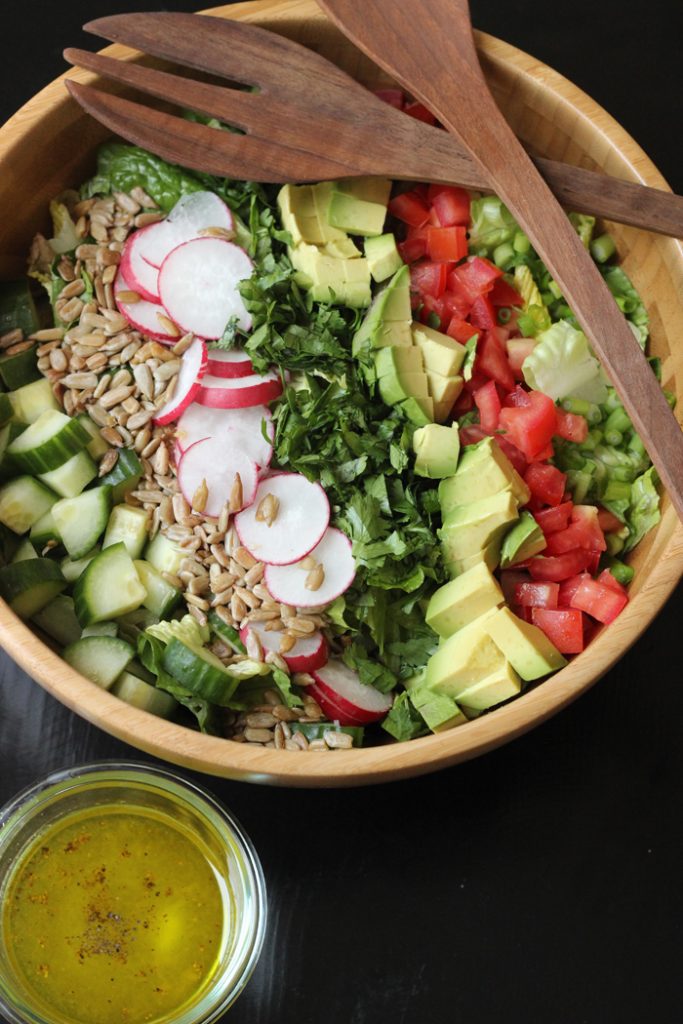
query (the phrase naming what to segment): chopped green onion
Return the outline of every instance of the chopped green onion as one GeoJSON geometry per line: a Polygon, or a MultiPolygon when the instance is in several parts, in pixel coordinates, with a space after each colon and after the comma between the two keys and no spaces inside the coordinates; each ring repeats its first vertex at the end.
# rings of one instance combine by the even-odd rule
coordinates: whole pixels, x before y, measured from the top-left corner
{"type": "Polygon", "coordinates": [[[516,253],[523,254],[527,253],[531,248],[531,244],[529,239],[523,232],[519,231],[515,233],[513,240],[513,247],[516,253]]]}
{"type": "Polygon", "coordinates": [[[497,246],[493,251],[493,260],[496,265],[497,266],[505,269],[511,265],[515,256],[515,252],[512,245],[506,241],[497,246]]]}
{"type": "Polygon", "coordinates": [[[614,557],[608,556],[604,558],[604,564],[610,571],[616,580],[623,586],[627,586],[632,580],[634,576],[634,569],[614,557]]]}
{"type": "MultiPolygon", "coordinates": [[[[605,433],[615,431],[622,434],[634,429],[630,419],[624,410],[623,406],[619,406],[610,413],[604,425],[605,433]]],[[[621,444],[621,438],[617,441],[608,441],[609,444],[621,444]]]]}
{"type": "Polygon", "coordinates": [[[506,324],[511,320],[512,312],[509,307],[500,307],[498,310],[497,317],[500,324],[506,324]]]}
{"type": "Polygon", "coordinates": [[[604,439],[607,445],[618,446],[622,444],[623,440],[623,434],[617,430],[605,430],[604,439]]]}
{"type": "Polygon", "coordinates": [[[441,321],[438,315],[434,311],[430,311],[427,318],[427,325],[431,328],[435,330],[439,330],[441,326],[441,321]]]}
{"type": "Polygon", "coordinates": [[[616,245],[611,235],[607,234],[603,234],[590,243],[590,251],[595,261],[599,263],[603,263],[610,259],[616,252],[616,245]]]}
{"type": "Polygon", "coordinates": [[[623,549],[625,540],[615,533],[609,533],[605,535],[605,539],[607,547],[606,550],[609,555],[614,556],[618,554],[623,549]]]}

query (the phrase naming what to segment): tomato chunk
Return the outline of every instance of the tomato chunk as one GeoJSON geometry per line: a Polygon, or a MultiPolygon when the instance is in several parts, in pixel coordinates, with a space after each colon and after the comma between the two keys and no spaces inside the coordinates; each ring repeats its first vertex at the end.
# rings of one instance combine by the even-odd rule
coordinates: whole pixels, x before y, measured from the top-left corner
{"type": "Polygon", "coordinates": [[[457,262],[466,256],[468,248],[465,226],[448,226],[446,227],[429,227],[427,234],[427,250],[430,259],[439,262],[457,262]]]}
{"type": "MultiPolygon", "coordinates": [[[[477,354],[475,367],[477,372],[501,385],[505,391],[512,391],[515,386],[514,376],[510,367],[504,342],[501,341],[499,335],[493,331],[488,331],[482,335],[477,347],[477,354]]],[[[476,301],[485,302],[485,298],[476,301]]],[[[476,322],[473,314],[472,323],[476,322]]]]}
{"type": "Polygon", "coordinates": [[[557,609],[558,605],[559,591],[559,584],[555,582],[528,581],[517,584],[515,591],[515,603],[523,607],[531,607],[557,609]]]}
{"type": "Polygon", "coordinates": [[[524,478],[530,490],[533,497],[548,505],[557,506],[561,503],[565,492],[567,476],[554,466],[534,461],[528,468],[524,478]]]}
{"type": "Polygon", "coordinates": [[[603,551],[607,549],[604,535],[599,523],[598,508],[592,505],[574,505],[571,512],[571,528],[574,528],[579,541],[579,545],[593,551],[603,551]]]}
{"type": "Polygon", "coordinates": [[[529,561],[529,571],[533,579],[555,582],[561,582],[582,572],[588,568],[592,561],[592,553],[583,549],[576,549],[564,554],[553,556],[536,556],[529,561]]]}
{"type": "Polygon", "coordinates": [[[481,295],[476,297],[472,305],[470,313],[470,319],[473,325],[482,329],[489,330],[497,325],[497,319],[495,309],[487,295],[481,295]]]}
{"type": "Polygon", "coordinates": [[[430,125],[436,125],[436,118],[424,105],[417,101],[407,103],[403,108],[405,113],[430,125]]]}
{"type": "Polygon", "coordinates": [[[556,432],[558,436],[566,440],[578,443],[584,442],[588,435],[588,423],[585,417],[581,415],[569,413],[558,407],[556,411],[557,419],[557,427],[556,432]]]}
{"type": "Polygon", "coordinates": [[[505,599],[508,604],[516,604],[515,598],[516,590],[518,586],[529,582],[529,578],[528,573],[515,569],[501,570],[499,582],[505,599]]]}
{"type": "Polygon", "coordinates": [[[628,602],[628,596],[624,593],[617,593],[614,589],[588,577],[582,579],[571,600],[571,607],[584,611],[603,624],[609,624],[618,616],[628,602]]]}
{"type": "Polygon", "coordinates": [[[550,534],[566,529],[568,525],[572,507],[572,501],[567,501],[553,507],[543,509],[533,512],[535,519],[546,537],[550,534]]]}
{"type": "Polygon", "coordinates": [[[609,569],[604,569],[597,578],[597,582],[604,586],[614,590],[618,594],[626,595],[627,593],[626,589],[618,582],[609,569]]]}
{"type": "Polygon", "coordinates": [[[447,266],[441,263],[426,261],[411,265],[410,272],[411,288],[424,296],[440,297],[445,291],[447,275],[447,266]]]}
{"type": "Polygon", "coordinates": [[[602,508],[598,508],[598,522],[603,533],[618,532],[622,530],[624,525],[613,513],[606,509],[602,508]]]}
{"type": "Polygon", "coordinates": [[[417,191],[413,190],[396,196],[391,199],[388,205],[389,212],[398,219],[414,227],[421,227],[429,221],[430,208],[417,191]]]}
{"type": "Polygon", "coordinates": [[[385,88],[373,90],[376,96],[383,101],[399,110],[403,110],[404,100],[404,92],[400,89],[385,88]]]}
{"type": "Polygon", "coordinates": [[[539,627],[562,654],[579,654],[585,647],[583,616],[581,611],[572,609],[555,610],[535,607],[532,611],[532,623],[539,627]]]}
{"type": "Polygon", "coordinates": [[[525,360],[532,352],[536,344],[535,339],[519,338],[513,338],[508,340],[506,344],[508,360],[516,380],[523,380],[522,366],[525,360]]]}
{"type": "Polygon", "coordinates": [[[495,280],[494,284],[489,296],[494,306],[510,306],[521,307],[523,304],[523,300],[517,289],[502,277],[495,280]]]}
{"type": "Polygon", "coordinates": [[[466,226],[470,223],[470,198],[468,193],[465,189],[444,185],[430,185],[428,191],[428,199],[437,215],[440,224],[445,227],[457,225],[466,226]]]}
{"type": "Polygon", "coordinates": [[[494,381],[489,381],[488,383],[474,392],[474,400],[480,415],[480,425],[482,429],[488,433],[493,433],[497,430],[501,408],[501,404],[496,385],[494,381]]]}
{"type": "Polygon", "coordinates": [[[472,337],[479,333],[470,324],[456,315],[454,315],[450,321],[446,333],[460,343],[464,344],[472,337]]]}
{"type": "Polygon", "coordinates": [[[584,578],[590,579],[589,573],[582,573],[564,580],[560,582],[560,586],[558,600],[558,607],[562,608],[564,607],[569,608],[574,594],[584,578]]]}
{"type": "Polygon", "coordinates": [[[529,404],[522,407],[512,408],[504,408],[501,413],[500,426],[507,432],[510,441],[521,450],[529,461],[544,457],[550,445],[550,441],[556,430],[556,410],[552,399],[538,391],[527,392],[529,404]]]}

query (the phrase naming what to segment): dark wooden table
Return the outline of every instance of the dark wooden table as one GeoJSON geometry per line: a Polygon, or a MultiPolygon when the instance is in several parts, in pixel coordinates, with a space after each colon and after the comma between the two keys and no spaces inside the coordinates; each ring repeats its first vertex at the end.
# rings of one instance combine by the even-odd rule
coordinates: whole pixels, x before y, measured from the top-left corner
{"type": "MultiPolygon", "coordinates": [[[[683,691],[680,635],[683,592],[680,588],[653,626],[613,672],[571,708],[523,739],[474,762],[417,781],[349,791],[285,791],[203,778],[243,821],[262,858],[269,888],[270,919],[266,949],[251,983],[229,1017],[236,1024],[576,1024],[677,1024],[683,1019],[680,978],[683,838],[681,814],[683,691]]],[[[681,1],[576,0],[555,4],[534,0],[472,0],[474,25],[519,46],[556,68],[600,101],[645,148],[677,191],[682,191],[680,42],[683,36],[681,1]]],[[[137,752],[93,728],[50,698],[5,656],[0,654],[0,803],[46,772],[93,759],[138,757],[137,752]]],[[[191,9],[190,3],[24,0],[13,6],[13,29],[4,33],[0,121],[64,68],[60,54],[65,45],[97,45],[78,28],[89,17],[133,9],[191,9]]]]}

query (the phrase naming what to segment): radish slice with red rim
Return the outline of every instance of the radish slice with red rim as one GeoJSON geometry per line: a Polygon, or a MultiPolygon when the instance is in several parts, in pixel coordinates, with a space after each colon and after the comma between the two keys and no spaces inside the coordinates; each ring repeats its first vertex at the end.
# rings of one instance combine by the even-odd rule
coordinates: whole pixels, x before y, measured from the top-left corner
{"type": "Polygon", "coordinates": [[[182,356],[181,363],[174,392],[171,398],[156,414],[154,421],[157,425],[163,426],[176,420],[192,402],[199,389],[201,380],[205,373],[207,364],[206,345],[202,339],[195,338],[182,356]]]}
{"type": "Polygon", "coordinates": [[[215,237],[201,237],[183,243],[169,253],[159,271],[159,293],[161,301],[173,321],[185,331],[207,339],[216,339],[221,337],[232,318],[236,318],[240,330],[247,331],[251,326],[251,320],[237,285],[251,276],[254,267],[245,250],[231,242],[215,237]]]}
{"type": "Polygon", "coordinates": [[[209,373],[218,377],[229,378],[243,378],[254,374],[253,364],[245,352],[236,349],[226,350],[213,348],[209,350],[209,373]]]}
{"type": "MultiPolygon", "coordinates": [[[[298,639],[292,648],[281,655],[292,672],[308,672],[321,667],[327,662],[329,654],[327,643],[322,633],[317,631],[309,636],[298,639]]],[[[240,631],[240,638],[245,645],[250,631],[257,636],[263,650],[267,652],[280,653],[281,632],[266,630],[265,623],[251,623],[240,631]]]]}
{"type": "Polygon", "coordinates": [[[311,482],[303,475],[285,472],[268,477],[260,483],[252,505],[235,516],[235,526],[242,545],[258,560],[277,565],[285,565],[302,560],[319,542],[329,523],[330,511],[329,500],[320,484],[311,482]]]}
{"type": "Polygon", "coordinates": [[[164,220],[150,226],[140,247],[140,254],[144,260],[159,269],[167,255],[178,246],[201,236],[202,232],[216,230],[232,232],[234,228],[234,220],[230,209],[215,193],[204,191],[183,195],[164,220]]]}
{"type": "Polygon", "coordinates": [[[255,374],[239,378],[224,378],[207,374],[203,381],[196,401],[206,406],[225,409],[238,409],[269,403],[282,395],[282,383],[280,375],[273,370],[264,375],[255,374]]]}
{"type": "Polygon", "coordinates": [[[224,506],[232,497],[237,474],[240,480],[242,492],[242,508],[252,502],[258,486],[258,466],[238,447],[228,447],[222,438],[209,438],[195,443],[184,452],[177,470],[178,484],[188,504],[193,507],[197,493],[205,484],[208,492],[204,508],[199,511],[208,518],[218,518],[224,506]]]}
{"type": "Polygon", "coordinates": [[[311,670],[315,682],[307,688],[306,692],[316,700],[325,714],[332,720],[344,725],[362,725],[381,720],[389,711],[393,703],[392,696],[360,682],[358,675],[341,661],[330,659],[322,669],[311,670]]]}
{"type": "Polygon", "coordinates": [[[243,409],[225,409],[213,408],[193,403],[185,411],[179,419],[176,430],[176,439],[182,451],[198,440],[210,437],[225,437],[238,431],[241,436],[240,441],[246,454],[253,458],[262,469],[270,464],[273,452],[274,427],[271,412],[264,406],[255,406],[243,409]]]}
{"type": "Polygon", "coordinates": [[[120,267],[114,285],[114,294],[117,308],[135,330],[146,336],[165,344],[176,344],[180,335],[168,333],[164,328],[163,322],[158,318],[162,316],[168,318],[167,312],[161,304],[150,302],[142,298],[136,302],[125,302],[120,297],[121,292],[133,292],[137,290],[127,281],[120,267]]]}
{"type": "Polygon", "coordinates": [[[346,591],[354,580],[356,568],[349,539],[342,531],[331,527],[326,530],[321,541],[305,558],[306,568],[300,562],[284,565],[267,564],[264,576],[265,584],[275,601],[301,608],[324,606],[346,591]]]}
{"type": "Polygon", "coordinates": [[[132,290],[136,291],[143,299],[155,303],[159,303],[158,278],[158,270],[145,260],[142,255],[142,249],[147,233],[157,228],[158,224],[152,224],[131,234],[125,244],[121,256],[120,267],[126,281],[130,283],[132,290]]]}

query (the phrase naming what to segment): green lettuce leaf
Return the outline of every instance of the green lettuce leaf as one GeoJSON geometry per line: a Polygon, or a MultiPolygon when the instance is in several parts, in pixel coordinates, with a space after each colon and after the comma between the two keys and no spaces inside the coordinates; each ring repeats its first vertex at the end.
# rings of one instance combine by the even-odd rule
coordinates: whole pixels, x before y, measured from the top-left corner
{"type": "Polygon", "coordinates": [[[469,239],[470,251],[483,255],[490,256],[495,248],[502,243],[511,241],[516,232],[520,230],[518,224],[501,199],[495,196],[484,196],[471,202],[471,226],[469,230],[469,239]]]}
{"type": "Polygon", "coordinates": [[[555,400],[570,396],[596,403],[603,402],[608,394],[599,362],[591,353],[585,335],[563,319],[539,334],[535,348],[525,360],[522,368],[525,380],[529,387],[541,391],[555,400]]]}
{"type": "Polygon", "coordinates": [[[169,212],[183,195],[202,190],[204,186],[193,173],[168,163],[141,148],[117,142],[106,142],[98,151],[96,174],[81,187],[82,198],[108,194],[114,191],[128,192],[137,186],[141,187],[165,212],[169,212]]]}
{"type": "Polygon", "coordinates": [[[140,660],[145,668],[154,675],[157,687],[169,693],[196,718],[199,729],[203,732],[211,735],[220,736],[224,735],[219,712],[214,705],[189,692],[162,667],[163,653],[165,645],[162,641],[146,632],[139,635],[137,642],[137,650],[140,660]]]}
{"type": "Polygon", "coordinates": [[[209,626],[201,626],[193,616],[187,614],[180,619],[162,621],[157,624],[148,626],[146,630],[147,634],[159,640],[164,644],[168,644],[173,639],[177,639],[195,647],[200,647],[209,642],[210,634],[209,626]]]}
{"type": "Polygon", "coordinates": [[[624,547],[624,551],[632,550],[649,531],[660,522],[661,516],[659,505],[660,498],[656,488],[659,479],[653,466],[652,467],[634,481],[631,488],[631,501],[627,516],[627,521],[630,533],[624,547]]]}
{"type": "Polygon", "coordinates": [[[54,236],[47,241],[55,254],[61,255],[75,250],[80,241],[76,233],[75,225],[67,207],[64,203],[53,199],[49,207],[53,223],[54,236]]]}

